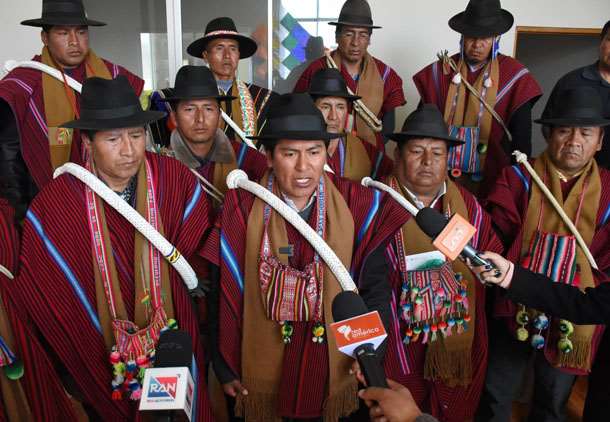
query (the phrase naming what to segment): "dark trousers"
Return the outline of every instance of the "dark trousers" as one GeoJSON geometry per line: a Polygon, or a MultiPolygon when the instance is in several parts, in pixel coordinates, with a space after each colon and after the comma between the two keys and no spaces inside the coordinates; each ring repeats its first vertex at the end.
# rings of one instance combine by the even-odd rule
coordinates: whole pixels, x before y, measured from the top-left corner
{"type": "Polygon", "coordinates": [[[583,422],[607,422],[610,418],[610,331],[606,329],[596,355],[595,361],[589,378],[588,389],[583,416],[583,422]]]}
{"type": "Polygon", "coordinates": [[[513,402],[518,396],[524,374],[533,355],[534,363],[534,393],[528,421],[533,422],[561,422],[566,420],[565,407],[576,377],[565,373],[549,365],[541,351],[535,351],[530,345],[529,341],[521,342],[515,339],[502,322],[493,320],[490,325],[489,335],[490,349],[485,385],[476,417],[476,422],[510,422],[513,402]]]}

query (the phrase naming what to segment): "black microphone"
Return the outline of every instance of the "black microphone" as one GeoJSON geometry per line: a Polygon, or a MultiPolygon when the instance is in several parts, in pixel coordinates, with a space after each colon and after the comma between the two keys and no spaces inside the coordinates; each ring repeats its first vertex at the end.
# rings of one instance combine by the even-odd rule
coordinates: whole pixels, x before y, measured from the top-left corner
{"type": "MultiPolygon", "coordinates": [[[[372,343],[364,343],[354,349],[353,357],[357,360],[368,386],[388,388],[385,372],[381,364],[380,360],[372,343]]],[[[368,308],[360,296],[352,291],[343,291],[336,296],[332,303],[332,313],[334,321],[339,322],[368,313],[368,308]]]]}
{"type": "MultiPolygon", "coordinates": [[[[420,229],[428,236],[432,239],[434,239],[440,234],[447,224],[448,222],[447,218],[437,210],[429,207],[425,207],[420,209],[415,218],[420,229]]],[[[501,275],[500,270],[490,261],[481,257],[478,251],[469,244],[467,244],[460,253],[462,257],[470,259],[474,266],[483,266],[490,267],[496,270],[495,276],[497,277],[501,275]]]]}

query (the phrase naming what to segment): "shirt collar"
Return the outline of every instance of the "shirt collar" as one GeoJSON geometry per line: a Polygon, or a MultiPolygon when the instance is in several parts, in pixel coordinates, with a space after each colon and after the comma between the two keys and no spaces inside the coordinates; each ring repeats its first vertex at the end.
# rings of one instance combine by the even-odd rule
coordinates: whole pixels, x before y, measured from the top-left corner
{"type": "Polygon", "coordinates": [[[298,213],[300,213],[307,209],[312,205],[315,200],[317,196],[317,191],[314,191],[314,192],[305,206],[301,209],[298,208],[292,199],[290,199],[287,195],[282,192],[281,192],[284,202],[292,209],[298,213]]]}
{"type": "MultiPolygon", "coordinates": [[[[419,210],[425,207],[424,203],[418,199],[418,197],[405,186],[403,184],[403,188],[408,195],[409,195],[411,200],[419,210]]],[[[433,208],[441,197],[446,194],[446,182],[444,181],[441,188],[429,206],[431,208],[433,208]]]]}
{"type": "Polygon", "coordinates": [[[223,92],[221,93],[227,94],[231,91],[232,83],[233,85],[233,80],[217,80],[217,84],[218,88],[223,92]]]}
{"type": "Polygon", "coordinates": [[[213,140],[212,147],[205,158],[200,158],[195,155],[181,136],[176,128],[172,133],[170,139],[171,148],[174,153],[176,158],[184,164],[191,168],[198,168],[210,162],[226,163],[230,163],[234,157],[231,151],[232,146],[229,139],[222,130],[217,129],[213,140]]]}
{"type": "Polygon", "coordinates": [[[602,78],[599,72],[599,63],[598,61],[594,63],[583,68],[582,77],[589,80],[594,81],[600,82],[603,86],[610,86],[610,84],[606,80],[602,78]]]}

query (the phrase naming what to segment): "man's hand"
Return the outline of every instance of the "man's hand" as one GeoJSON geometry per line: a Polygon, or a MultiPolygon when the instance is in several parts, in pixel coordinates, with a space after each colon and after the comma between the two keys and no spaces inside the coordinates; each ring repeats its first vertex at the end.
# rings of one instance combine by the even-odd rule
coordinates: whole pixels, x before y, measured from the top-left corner
{"type": "Polygon", "coordinates": [[[235,397],[239,394],[246,395],[248,395],[248,391],[243,386],[239,380],[234,380],[230,382],[229,383],[223,384],[223,389],[225,394],[231,396],[231,397],[235,397]]]}
{"type": "Polygon", "coordinates": [[[416,418],[422,414],[415,402],[409,390],[400,384],[388,379],[387,381],[390,388],[386,388],[370,387],[359,391],[359,397],[362,398],[370,409],[369,413],[372,421],[377,422],[413,422],[416,418]]]}

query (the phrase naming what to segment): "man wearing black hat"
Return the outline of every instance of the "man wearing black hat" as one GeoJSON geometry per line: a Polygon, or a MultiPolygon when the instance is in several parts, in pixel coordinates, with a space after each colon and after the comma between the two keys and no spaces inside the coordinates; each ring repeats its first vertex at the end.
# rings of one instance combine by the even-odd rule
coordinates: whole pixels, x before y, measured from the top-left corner
{"type": "MultiPolygon", "coordinates": [[[[553,197],[543,193],[523,164],[505,168],[488,198],[489,210],[507,251],[506,258],[530,270],[547,275],[557,282],[577,286],[583,290],[607,281],[610,268],[610,250],[607,246],[610,239],[610,172],[598,166],[593,156],[601,149],[604,128],[610,121],[603,117],[601,100],[593,88],[586,87],[561,91],[557,99],[563,106],[535,122],[543,125],[548,146],[541,156],[532,161],[533,168],[553,197]],[[571,230],[552,205],[551,197],[576,227],[576,231],[571,230]],[[588,259],[582,247],[583,243],[591,251],[588,259]],[[575,240],[576,233],[580,233],[582,243],[575,240]]],[[[594,325],[578,325],[566,320],[558,319],[511,301],[502,295],[497,295],[494,307],[494,318],[490,332],[490,355],[485,390],[478,413],[481,420],[509,420],[513,400],[518,391],[524,372],[534,352],[534,394],[529,421],[565,421],[565,407],[576,376],[590,373],[596,356],[607,361],[606,355],[596,354],[603,327],[594,325]]]]}
{"type": "MultiPolygon", "coordinates": [[[[562,107],[562,104],[557,103],[557,93],[565,89],[583,86],[588,86],[594,88],[601,97],[604,108],[604,116],[610,119],[610,19],[604,26],[601,32],[600,37],[599,56],[597,62],[574,70],[561,77],[557,82],[550,96],[543,114],[545,116],[552,113],[552,108],[557,107],[562,107]]],[[[610,131],[605,131],[604,141],[601,150],[597,153],[596,158],[597,163],[606,168],[610,168],[610,131]]]]}
{"type": "MultiPolygon", "coordinates": [[[[82,152],[79,136],[73,138],[73,131],[58,126],[64,122],[78,116],[78,94],[66,84],[38,70],[17,67],[0,81],[0,196],[7,197],[16,209],[19,218],[23,216],[25,209],[36,192],[52,180],[53,170],[67,161],[80,161],[82,152]]],[[[89,47],[89,26],[102,26],[106,23],[88,19],[81,0],[43,0],[42,18],[23,21],[22,25],[42,27],[41,38],[44,45],[41,55],[37,55],[33,59],[60,71],[82,83],[84,79],[94,76],[110,79],[120,74],[128,77],[130,83],[139,96],[142,89],[144,81],[123,68],[98,57],[89,47]]]]}
{"type": "Polygon", "coordinates": [[[355,131],[356,135],[381,149],[385,146],[381,134],[393,132],[395,123],[395,108],[406,104],[402,86],[402,80],[394,70],[367,52],[373,29],[382,28],[373,24],[370,6],[366,0],[347,0],[342,7],[338,21],[328,24],[336,26],[336,41],[339,47],[328,56],[323,56],[311,64],[303,73],[295,87],[295,92],[308,92],[313,76],[320,69],[335,67],[339,69],[352,93],[361,97],[363,105],[353,110],[353,119],[347,129],[355,131]]]}
{"type": "Polygon", "coordinates": [[[196,382],[193,420],[208,421],[212,417],[207,397],[204,376],[205,363],[197,316],[188,291],[177,272],[150,242],[134,229],[133,222],[121,215],[95,192],[95,186],[106,185],[143,217],[187,259],[193,259],[210,224],[209,204],[194,176],[177,160],[145,152],[146,124],[164,116],[161,112],[143,111],[136,94],[124,75],[115,79],[89,78],[85,81],[80,102],[80,118],[60,125],[81,130],[88,157],[85,167],[93,175],[93,181],[86,183],[70,174],[64,174],[51,181],[34,199],[25,219],[20,261],[21,269],[19,280],[14,286],[45,342],[71,378],[75,396],[80,397],[92,420],[135,420],[137,408],[133,403],[140,398],[143,371],[150,365],[161,331],[177,325],[193,338],[193,375],[196,382]]]}
{"type": "Polygon", "coordinates": [[[338,175],[359,182],[363,177],[382,178],[392,173],[393,162],[385,155],[384,149],[380,149],[350,133],[345,133],[345,128],[349,107],[360,97],[349,94],[341,72],[336,69],[321,69],[313,76],[310,87],[309,92],[325,119],[328,132],[337,134],[339,137],[331,140],[328,149],[328,165],[338,175]]]}
{"type": "MultiPolygon", "coordinates": [[[[339,352],[327,325],[332,321],[331,304],[341,288],[336,278],[305,238],[270,206],[244,190],[234,189],[227,192],[219,222],[220,228],[209,236],[205,256],[220,268],[218,352],[215,357],[215,369],[226,394],[235,398],[237,415],[249,420],[275,420],[279,418],[317,420],[336,420],[358,410],[357,381],[348,373],[353,360],[339,352]]],[[[275,193],[318,233],[356,277],[355,282],[369,309],[380,311],[385,322],[389,319],[390,290],[386,280],[387,265],[384,250],[388,241],[409,216],[396,203],[353,182],[324,173],[328,141],[336,135],[327,132],[323,117],[308,94],[286,94],[277,98],[270,107],[268,122],[258,138],[265,146],[269,169],[259,183],[275,193]]]]}
{"type": "MultiPolygon", "coordinates": [[[[398,317],[386,353],[385,364],[387,377],[399,382],[409,389],[419,407],[443,421],[463,421],[472,419],[482,390],[487,360],[487,334],[485,312],[485,289],[461,260],[449,262],[433,246],[430,239],[418,226],[414,219],[410,219],[395,236],[388,251],[393,256],[390,277],[396,300],[394,314],[398,317]]],[[[449,133],[440,111],[432,104],[425,104],[405,119],[402,131],[387,136],[396,141],[394,174],[383,181],[418,208],[431,207],[447,214],[459,214],[477,228],[476,236],[472,241],[477,247],[490,248],[499,252],[502,247],[492,228],[491,220],[471,193],[447,177],[447,158],[449,150],[464,143],[449,133]]]]}
{"type": "Polygon", "coordinates": [[[413,78],[423,103],[434,103],[443,113],[452,133],[458,134],[466,143],[452,151],[449,156],[449,168],[455,178],[460,177],[459,181],[480,197],[484,197],[492,186],[502,168],[510,163],[510,152],[517,149],[528,154],[531,150],[531,108],[542,93],[541,88],[526,68],[514,59],[499,53],[500,36],[512,27],[514,19],[511,13],[501,8],[500,0],[470,0],[466,10],[449,19],[449,26],[461,35],[460,52],[450,57],[446,55],[417,73],[413,78]]]}
{"type": "Polygon", "coordinates": [[[206,66],[194,66],[186,65],[177,72],[175,85],[165,100],[171,104],[170,122],[176,127],[171,134],[169,155],[173,156],[191,169],[195,170],[213,185],[217,192],[224,194],[227,190],[226,177],[230,171],[239,168],[245,171],[251,179],[258,180],[267,168],[265,156],[243,142],[239,142],[229,139],[222,130],[218,128],[221,116],[220,107],[221,102],[234,100],[232,96],[220,95],[212,72],[206,66]]]}
{"type": "MultiPolygon", "coordinates": [[[[239,127],[241,127],[246,136],[254,136],[258,134],[265,120],[266,107],[273,94],[270,90],[263,88],[252,83],[247,83],[237,78],[238,60],[250,57],[257,51],[257,44],[251,37],[238,33],[235,24],[230,17],[220,17],[212,20],[207,24],[204,36],[196,40],[188,46],[187,51],[191,56],[202,59],[208,64],[217,82],[219,92],[224,95],[233,96],[232,102],[222,105],[224,110],[239,127]]],[[[236,139],[234,131],[222,121],[221,125],[230,139],[236,139]]]]}

